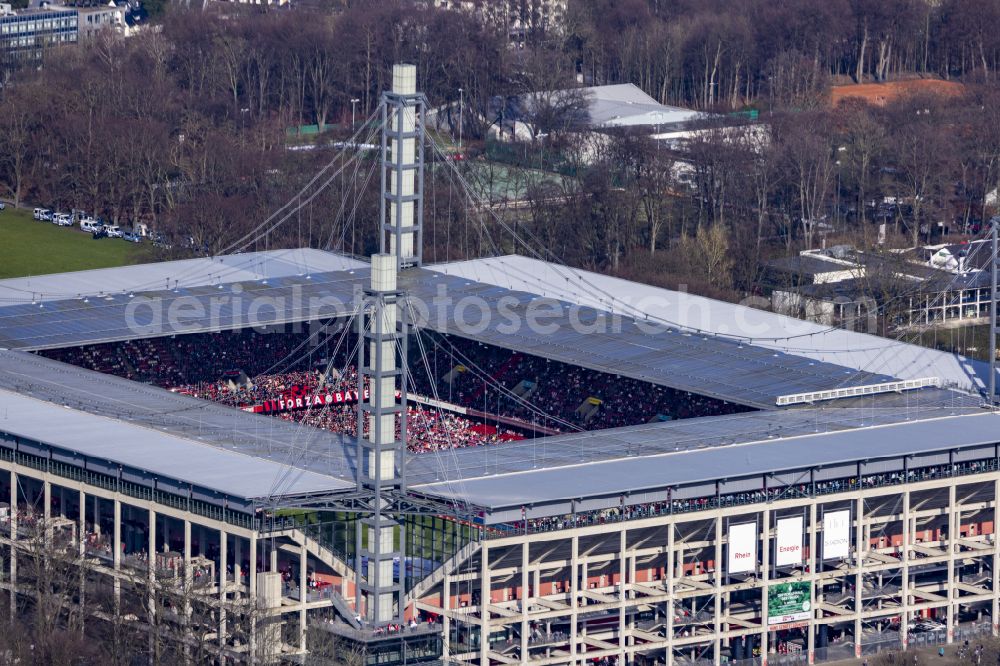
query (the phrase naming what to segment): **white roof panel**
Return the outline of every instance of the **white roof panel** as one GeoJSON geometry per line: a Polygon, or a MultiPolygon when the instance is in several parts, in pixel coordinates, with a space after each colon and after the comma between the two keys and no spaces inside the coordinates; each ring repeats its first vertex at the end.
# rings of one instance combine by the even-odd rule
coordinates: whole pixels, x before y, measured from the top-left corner
{"type": "Polygon", "coordinates": [[[947,384],[965,390],[981,391],[988,382],[988,365],[964,357],[874,335],[833,328],[764,310],[656,287],[521,256],[509,256],[435,265],[431,269],[450,275],[608,311],[624,314],[689,330],[726,337],[757,347],[869,373],[904,379],[937,377],[947,384]]]}
{"type": "Polygon", "coordinates": [[[450,498],[460,498],[485,508],[499,508],[609,495],[711,481],[723,478],[740,478],[780,471],[882,458],[993,444],[999,440],[1000,416],[989,412],[771,440],[767,439],[729,446],[648,456],[626,457],[561,467],[495,474],[413,486],[419,491],[450,498]]]}
{"type": "Polygon", "coordinates": [[[241,498],[250,499],[281,495],[345,490],[354,487],[354,483],[203,443],[125,421],[96,415],[0,389],[0,431],[95,458],[101,459],[241,498]]]}
{"type": "Polygon", "coordinates": [[[195,287],[354,269],[368,266],[363,262],[338,254],[315,249],[303,248],[265,251],[125,266],[0,280],[0,307],[16,304],[57,300],[104,294],[195,287]]]}

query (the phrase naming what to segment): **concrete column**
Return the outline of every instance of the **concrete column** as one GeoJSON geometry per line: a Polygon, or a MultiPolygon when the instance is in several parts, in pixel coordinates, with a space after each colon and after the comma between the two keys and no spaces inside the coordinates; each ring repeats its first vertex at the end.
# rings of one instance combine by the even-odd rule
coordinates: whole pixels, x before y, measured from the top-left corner
{"type": "Polygon", "coordinates": [[[59,496],[60,500],[59,515],[62,518],[66,518],[66,488],[63,486],[59,486],[59,496]]]}
{"type": "Polygon", "coordinates": [[[113,504],[113,567],[115,572],[114,581],[114,598],[116,611],[120,608],[121,588],[121,582],[119,574],[121,563],[121,501],[115,498],[113,504]]]}
{"type": "Polygon", "coordinates": [[[855,528],[855,587],[854,620],[855,658],[861,658],[862,623],[861,619],[863,600],[863,578],[862,573],[864,556],[870,546],[865,539],[865,522],[864,499],[859,497],[855,502],[854,510],[856,523],[855,528]]]}
{"type": "Polygon", "coordinates": [[[675,573],[675,525],[670,523],[667,527],[668,533],[667,538],[667,591],[668,597],[666,605],[666,629],[667,643],[665,665],[673,666],[673,646],[675,607],[674,589],[675,573]]]}
{"type": "Polygon", "coordinates": [[[249,539],[249,592],[252,597],[257,594],[257,548],[258,546],[256,533],[253,533],[249,539]]]}
{"type": "Polygon", "coordinates": [[[481,547],[480,592],[480,644],[479,648],[480,656],[480,664],[489,664],[489,635],[490,631],[489,606],[491,599],[491,581],[488,556],[489,549],[487,541],[483,541],[481,547]]]}
{"type": "Polygon", "coordinates": [[[998,530],[1000,530],[1000,478],[994,482],[994,502],[992,545],[993,545],[992,568],[992,585],[991,589],[994,593],[991,602],[991,620],[993,636],[997,636],[1000,629],[1000,598],[997,594],[1000,584],[1000,540],[998,540],[998,530]]]}
{"type": "MultiPolygon", "coordinates": [[[[86,525],[86,493],[81,489],[78,496],[79,507],[77,532],[78,541],[77,545],[78,555],[82,564],[85,557],[86,539],[87,534],[86,525]]],[[[79,602],[79,607],[84,608],[87,602],[86,597],[86,567],[80,565],[79,570],[78,592],[79,602]]],[[[86,620],[83,613],[80,618],[81,628],[83,633],[86,620]]]]}
{"type": "Polygon", "coordinates": [[[234,581],[238,587],[238,595],[242,595],[242,571],[243,549],[243,539],[238,536],[234,536],[235,553],[234,564],[234,581]]]}
{"type": "Polygon", "coordinates": [[[191,597],[192,593],[193,574],[192,567],[192,537],[191,524],[189,520],[184,520],[183,525],[183,572],[184,606],[183,610],[184,616],[184,621],[187,626],[190,622],[192,611],[191,597]]]}
{"type": "MultiPolygon", "coordinates": [[[[253,606],[257,608],[257,533],[253,532],[249,538],[249,598],[255,601],[253,606]]],[[[257,619],[258,613],[254,612],[251,617],[250,628],[249,648],[252,655],[256,654],[257,646],[257,619]]]]}
{"type": "Polygon", "coordinates": [[[228,582],[227,564],[228,556],[228,534],[224,531],[220,531],[220,560],[218,576],[219,580],[219,621],[218,640],[220,648],[225,646],[226,642],[227,626],[227,616],[226,609],[228,582]]]}
{"type": "Polygon", "coordinates": [[[910,612],[909,608],[911,601],[909,574],[910,546],[912,536],[910,510],[911,495],[909,491],[904,491],[902,499],[902,531],[901,586],[902,593],[901,598],[902,604],[900,620],[900,638],[904,651],[908,645],[908,623],[910,619],[910,612]]]}
{"type": "Polygon", "coordinates": [[[808,545],[809,549],[808,564],[808,572],[813,581],[810,587],[810,612],[811,616],[807,631],[807,658],[810,665],[815,663],[815,626],[816,610],[817,560],[816,556],[817,540],[817,504],[814,500],[809,506],[808,531],[808,545]]]}
{"type": "MultiPolygon", "coordinates": [[[[306,651],[307,635],[307,608],[308,590],[306,586],[307,576],[307,550],[305,545],[300,546],[299,561],[299,583],[300,589],[299,620],[299,650],[304,653],[306,651]]],[[[404,566],[401,562],[400,566],[404,566]]]]}
{"type": "Polygon", "coordinates": [[[761,547],[761,565],[762,569],[761,576],[762,583],[761,590],[762,625],[760,635],[760,650],[762,663],[766,666],[769,652],[769,639],[767,619],[767,599],[770,576],[770,536],[771,514],[770,510],[765,508],[761,513],[761,532],[762,536],[761,547]]]}
{"type": "Polygon", "coordinates": [[[43,491],[43,523],[44,543],[47,548],[51,545],[53,529],[52,528],[51,503],[52,498],[51,487],[51,483],[47,480],[42,481],[43,491]]]}
{"type": "Polygon", "coordinates": [[[13,470],[10,472],[11,486],[10,498],[11,512],[11,516],[10,523],[12,543],[10,549],[9,577],[11,586],[10,591],[10,614],[11,620],[15,619],[17,606],[17,555],[16,542],[18,539],[18,476],[13,470]]]}
{"type": "Polygon", "coordinates": [[[147,548],[148,566],[148,572],[150,581],[155,581],[156,551],[156,528],[157,514],[153,509],[149,509],[148,514],[147,548]]]}
{"type": "Polygon", "coordinates": [[[79,545],[78,543],[79,554],[82,559],[85,555],[85,549],[87,532],[86,525],[86,494],[82,488],[79,492],[79,505],[78,528],[79,545]]]}
{"type": "Polygon", "coordinates": [[[443,578],[442,589],[442,608],[444,612],[442,615],[443,639],[442,637],[443,649],[443,661],[448,664],[448,659],[451,655],[450,646],[450,638],[451,620],[448,612],[451,608],[451,576],[446,573],[443,578]]]}
{"type": "Polygon", "coordinates": [[[949,510],[948,515],[947,568],[947,590],[945,594],[948,600],[947,611],[947,641],[950,645],[954,640],[954,631],[956,626],[955,599],[957,592],[954,587],[955,577],[955,556],[960,528],[960,511],[957,507],[956,490],[956,483],[953,481],[948,488],[949,499],[948,504],[949,510]]]}
{"type": "Polygon", "coordinates": [[[269,556],[269,571],[273,573],[278,571],[278,553],[277,549],[272,542],[268,548],[269,556]]]}
{"type": "MultiPolygon", "coordinates": [[[[714,664],[718,666],[721,660],[721,649],[722,641],[720,637],[723,630],[722,619],[723,615],[722,600],[722,588],[724,569],[722,562],[723,518],[720,516],[715,519],[714,577],[714,609],[713,613],[714,631],[714,664]]],[[[767,528],[765,527],[762,534],[767,534],[767,528]]]]}
{"type": "MultiPolygon", "coordinates": [[[[636,554],[633,552],[628,558],[628,581],[629,587],[626,596],[626,603],[629,608],[635,606],[635,601],[636,595],[634,586],[637,579],[636,572],[636,554]],[[627,594],[631,591],[631,595],[627,594]]],[[[633,636],[637,614],[633,613],[628,623],[629,635],[628,645],[631,646],[635,645],[635,640],[633,636]]]]}
{"type": "Polygon", "coordinates": [[[627,552],[626,548],[627,542],[627,533],[626,524],[624,521],[619,524],[619,554],[618,561],[619,583],[618,597],[619,609],[619,633],[618,637],[619,657],[619,663],[625,663],[626,645],[625,616],[626,592],[627,560],[627,552]]]}
{"type": "Polygon", "coordinates": [[[100,506],[100,499],[96,494],[93,498],[94,510],[94,519],[93,517],[94,529],[95,535],[99,537],[101,534],[100,517],[101,519],[100,506]]]}
{"type": "Polygon", "coordinates": [[[571,663],[575,663],[577,651],[578,628],[577,624],[578,618],[579,580],[579,537],[574,535],[571,539],[571,565],[570,588],[570,657],[571,663]]]}
{"type": "MultiPolygon", "coordinates": [[[[528,611],[528,600],[530,596],[529,591],[530,584],[529,579],[530,553],[528,540],[524,539],[521,545],[521,598],[520,602],[521,618],[521,636],[520,657],[522,662],[526,661],[529,653],[529,634],[528,611]]],[[[536,595],[540,594],[536,586],[533,593],[536,595]]]]}
{"type": "MultiPolygon", "coordinates": [[[[157,513],[152,509],[148,509],[147,552],[147,611],[150,619],[155,621],[157,611],[156,604],[156,559],[157,555],[156,544],[156,531],[157,513]]],[[[154,660],[156,635],[151,631],[148,637],[150,657],[150,663],[154,660]]]]}
{"type": "MultiPolygon", "coordinates": [[[[580,586],[583,591],[589,589],[589,557],[585,555],[580,566],[580,586]]],[[[585,625],[577,629],[579,636],[585,639],[587,636],[587,627],[585,625]]],[[[585,596],[581,594],[580,598],[581,602],[579,605],[586,606],[585,596]]],[[[588,647],[585,645],[581,644],[582,651],[587,651],[588,647]]]]}

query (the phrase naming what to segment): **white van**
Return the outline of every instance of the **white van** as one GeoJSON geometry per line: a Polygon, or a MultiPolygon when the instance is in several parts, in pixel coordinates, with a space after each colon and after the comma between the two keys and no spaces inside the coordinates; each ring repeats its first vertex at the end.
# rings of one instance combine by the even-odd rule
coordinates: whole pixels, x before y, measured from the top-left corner
{"type": "Polygon", "coordinates": [[[43,221],[47,218],[44,217],[50,212],[46,209],[42,208],[34,208],[33,213],[33,219],[39,221],[43,221]]]}
{"type": "Polygon", "coordinates": [[[105,229],[109,238],[122,238],[123,233],[120,227],[116,225],[112,225],[110,226],[106,226],[105,229]]]}
{"type": "Polygon", "coordinates": [[[69,214],[63,213],[56,213],[53,217],[52,222],[58,226],[72,226],[73,222],[69,214]]]}
{"type": "Polygon", "coordinates": [[[83,218],[80,223],[80,227],[81,231],[89,233],[93,233],[100,229],[100,225],[94,219],[90,218],[83,218]]]}

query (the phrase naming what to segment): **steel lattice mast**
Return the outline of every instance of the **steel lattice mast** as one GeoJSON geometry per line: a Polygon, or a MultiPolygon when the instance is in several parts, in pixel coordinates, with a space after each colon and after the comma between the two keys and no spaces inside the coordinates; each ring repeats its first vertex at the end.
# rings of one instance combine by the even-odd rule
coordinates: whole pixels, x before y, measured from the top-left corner
{"type": "Polygon", "coordinates": [[[416,68],[412,65],[393,66],[393,89],[382,96],[380,253],[372,256],[370,287],[364,291],[364,306],[358,319],[359,332],[358,373],[358,492],[370,495],[372,511],[359,518],[356,529],[357,612],[374,625],[404,621],[406,582],[406,548],[403,516],[392,512],[393,498],[401,496],[406,490],[407,395],[406,366],[407,327],[402,306],[403,294],[396,286],[400,269],[421,265],[424,173],[424,125],[425,97],[416,92],[416,68]]]}

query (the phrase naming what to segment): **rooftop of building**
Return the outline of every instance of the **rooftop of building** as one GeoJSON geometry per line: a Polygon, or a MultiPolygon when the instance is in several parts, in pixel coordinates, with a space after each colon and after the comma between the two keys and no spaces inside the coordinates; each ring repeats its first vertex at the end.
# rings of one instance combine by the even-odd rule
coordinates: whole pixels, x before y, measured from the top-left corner
{"type": "Polygon", "coordinates": [[[249,500],[282,496],[341,491],[354,487],[354,483],[256,455],[248,455],[238,448],[226,449],[189,436],[184,436],[149,427],[142,421],[100,415],[6,390],[0,390],[0,433],[55,448],[64,454],[56,458],[66,463],[66,453],[76,462],[91,459],[123,467],[135,474],[164,478],[195,486],[200,489],[249,500]]]}
{"type": "MultiPolygon", "coordinates": [[[[982,390],[987,366],[962,357],[880,337],[830,328],[743,305],[736,305],[517,256],[505,256],[404,271],[399,286],[408,293],[416,326],[534,355],[762,409],[774,409],[780,396],[880,383],[900,379],[939,378],[943,384],[971,391],[982,390]]],[[[219,270],[228,263],[203,260],[189,275],[179,274],[180,286],[140,292],[139,286],[156,285],[166,269],[149,265],[130,279],[130,291],[119,289],[99,295],[10,304],[0,308],[0,348],[39,350],[142,338],[305,322],[354,314],[360,292],[368,283],[368,268],[308,273],[296,262],[280,263],[283,275],[241,269],[219,270]]],[[[49,289],[81,284],[76,275],[48,276],[49,289]]],[[[328,263],[350,266],[352,261],[333,254],[328,263]]],[[[99,281],[76,289],[101,289],[99,281]]]]}
{"type": "MultiPolygon", "coordinates": [[[[842,368],[846,380],[849,372],[902,379],[937,377],[944,383],[964,390],[981,391],[988,383],[988,365],[959,355],[933,350],[903,341],[831,327],[779,314],[760,308],[769,305],[766,301],[735,304],[643,284],[516,255],[500,257],[438,265],[433,268],[444,274],[516,291],[532,292],[565,302],[617,313],[631,314],[638,319],[656,322],[705,338],[703,342],[734,341],[744,348],[750,347],[772,353],[776,361],[786,356],[842,368]]],[[[819,384],[821,375],[817,373],[815,381],[819,384]]],[[[704,362],[715,363],[711,357],[704,362]]]]}
{"type": "Polygon", "coordinates": [[[839,260],[821,255],[803,253],[790,257],[781,257],[768,261],[766,265],[771,269],[799,275],[805,277],[811,277],[831,273],[856,271],[859,267],[852,262],[839,260]]]}
{"type": "MultiPolygon", "coordinates": [[[[853,437],[833,437],[850,429],[864,434],[885,425],[884,438],[865,436],[867,457],[895,454],[900,446],[924,447],[963,445],[985,420],[951,421],[954,438],[906,424],[979,414],[978,398],[949,388],[916,390],[775,410],[774,397],[783,393],[852,386],[890,378],[936,377],[958,386],[981,370],[967,359],[879,337],[824,327],[741,305],[730,304],[516,256],[508,256],[408,270],[401,275],[400,287],[425,304],[447,293],[446,303],[431,309],[422,327],[577,365],[771,409],[737,416],[709,417],[544,438],[518,443],[411,456],[412,485],[421,492],[447,497],[463,496],[482,506],[562,498],[568,483],[589,495],[604,495],[691,478],[713,465],[716,473],[749,473],[761,466],[837,463],[856,453],[853,437]],[[526,321],[529,309],[544,307],[548,332],[525,326],[505,329],[510,316],[526,321]],[[732,453],[734,445],[753,455],[749,463],[732,453]],[[486,310],[459,307],[478,298],[486,310]]],[[[139,437],[153,447],[142,454],[146,469],[167,475],[181,472],[189,446],[235,456],[212,462],[218,468],[248,460],[249,476],[184,478],[192,483],[214,484],[255,497],[312,492],[325,484],[331,493],[353,488],[356,468],[351,438],[223,406],[14,350],[0,350],[0,408],[18,412],[0,429],[105,458],[139,437]],[[100,438],[72,434],[86,430],[105,434],[100,438]]],[[[178,289],[103,297],[0,306],[0,324],[5,346],[28,349],[143,337],[125,317],[133,298],[157,296],[169,304],[184,295],[206,300],[239,284],[247,303],[257,294],[275,303],[274,322],[303,321],[331,316],[333,311],[313,311],[302,305],[311,296],[352,309],[357,290],[368,282],[368,267],[321,273],[301,272],[294,260],[269,278],[243,265],[225,278],[202,262],[178,289]],[[214,283],[245,274],[252,278],[246,283],[214,283]]],[[[156,336],[245,327],[247,312],[241,306],[225,312],[226,325],[194,316],[192,325],[156,336]]],[[[51,276],[54,285],[76,283],[72,275],[51,276]]],[[[141,457],[130,457],[120,463],[135,466],[141,457]]],[[[142,273],[128,278],[141,287],[142,273]]],[[[349,261],[334,255],[327,262],[349,261]]]]}
{"type": "Polygon", "coordinates": [[[0,280],[0,307],[78,298],[201,286],[207,286],[345,270],[367,267],[366,263],[339,254],[306,248],[264,251],[180,260],[147,263],[108,268],[0,280]]]}
{"type": "MultiPolygon", "coordinates": [[[[906,416],[894,408],[809,410],[733,415],[555,437],[514,445],[499,451],[465,449],[449,457],[418,459],[410,487],[420,492],[464,502],[492,511],[539,506],[539,516],[553,513],[540,506],[558,504],[568,512],[570,502],[582,500],[581,509],[616,507],[623,495],[632,503],[665,500],[673,487],[712,484],[719,480],[755,479],[759,490],[763,476],[814,468],[830,469],[869,461],[988,446],[1000,441],[997,429],[1000,417],[973,406],[924,406],[906,416]],[[440,474],[437,481],[421,481],[432,473],[440,474]],[[533,446],[538,455],[531,459],[533,446]]],[[[808,476],[800,477],[799,483],[808,482],[808,476]]],[[[855,476],[849,469],[842,475],[855,476]]]]}
{"type": "MultiPolygon", "coordinates": [[[[262,485],[246,490],[256,497],[271,494],[293,494],[307,491],[296,480],[299,470],[307,469],[333,488],[343,488],[343,480],[349,480],[353,488],[353,445],[348,446],[340,435],[232,408],[149,385],[84,369],[30,353],[0,350],[0,432],[13,426],[13,406],[6,398],[16,395],[59,407],[48,413],[48,420],[58,423],[66,418],[80,424],[79,414],[89,414],[104,420],[93,423],[117,423],[114,439],[108,442],[109,450],[129,448],[136,435],[121,429],[126,424],[142,429],[140,439],[154,442],[168,452],[173,450],[172,442],[193,443],[225,453],[241,454],[239,460],[251,458],[268,462],[270,477],[255,477],[262,485]],[[149,437],[152,432],[175,438],[171,440],[149,437]]],[[[73,449],[73,434],[65,430],[59,440],[48,443],[73,449]]],[[[169,454],[163,460],[169,464],[171,457],[183,468],[184,458],[169,454]]],[[[22,434],[29,436],[28,425],[21,424],[22,434]]],[[[164,475],[174,468],[159,469],[164,475]]]]}
{"type": "Polygon", "coordinates": [[[661,104],[632,83],[581,88],[580,92],[589,100],[589,112],[590,122],[593,126],[610,127],[678,125],[703,118],[704,114],[694,110],[661,104]]]}
{"type": "MultiPolygon", "coordinates": [[[[87,370],[25,352],[5,351],[0,352],[0,430],[148,473],[187,482],[219,492],[266,501],[272,498],[345,492],[355,488],[355,448],[351,438],[87,370]]],[[[407,456],[410,486],[420,493],[450,499],[460,497],[482,508],[500,509],[510,502],[538,504],[573,498],[560,497],[565,485],[599,467],[602,471],[592,483],[576,483],[572,497],[599,497],[667,487],[683,476],[684,483],[699,481],[687,457],[680,455],[719,450],[715,476],[753,474],[759,456],[752,456],[751,465],[732,452],[749,443],[759,448],[738,450],[755,454],[787,440],[804,441],[823,464],[834,464],[855,451],[840,448],[840,440],[801,440],[815,436],[982,413],[977,400],[950,390],[926,389],[914,392],[853,399],[833,405],[690,419],[407,456]],[[647,487],[648,477],[634,473],[637,459],[672,471],[647,487]]],[[[865,458],[895,454],[892,436],[869,441],[865,458]]],[[[777,460],[762,458],[774,471],[804,463],[791,454],[777,460]]],[[[941,440],[944,446],[963,446],[961,436],[941,440]]],[[[957,433],[966,432],[964,421],[953,421],[957,433]]],[[[907,434],[918,451],[921,436],[907,434]]]]}

